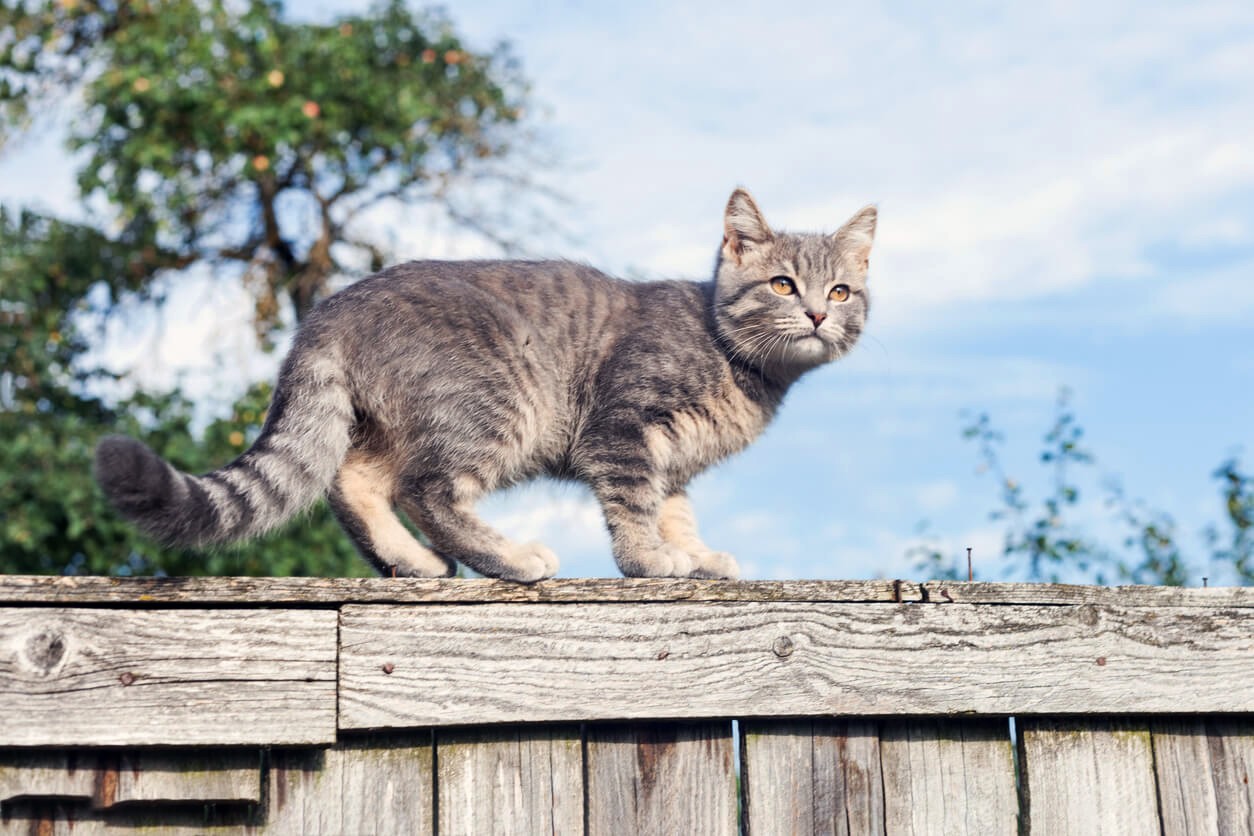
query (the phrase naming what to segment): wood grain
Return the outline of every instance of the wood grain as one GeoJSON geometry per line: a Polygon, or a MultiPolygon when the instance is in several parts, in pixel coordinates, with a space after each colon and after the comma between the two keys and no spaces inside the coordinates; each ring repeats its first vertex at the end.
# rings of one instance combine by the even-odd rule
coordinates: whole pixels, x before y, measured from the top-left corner
{"type": "Polygon", "coordinates": [[[430,731],[404,734],[353,736],[327,750],[274,750],[269,771],[269,806],[263,832],[280,836],[287,834],[413,834],[434,832],[433,808],[434,798],[433,745],[430,731]]]}
{"type": "MultiPolygon", "coordinates": [[[[96,756],[92,753],[81,753],[72,751],[0,749],[0,803],[22,798],[48,798],[91,799],[95,793],[96,779],[96,756]]],[[[14,722],[16,718],[9,715],[4,722],[14,722]]]]}
{"type": "Polygon", "coordinates": [[[71,608],[0,608],[0,716],[22,719],[0,725],[0,746],[246,745],[331,743],[335,739],[336,613],[292,610],[106,610],[71,608]]]}
{"type": "Polygon", "coordinates": [[[931,603],[1008,604],[1033,604],[1071,606],[1087,604],[1130,607],[1190,607],[1213,608],[1254,607],[1254,587],[1226,587],[1196,588],[1136,585],[1112,587],[1060,584],[929,581],[921,584],[924,600],[931,603]]]}
{"type": "Polygon", "coordinates": [[[626,834],[665,836],[669,834],[701,834],[711,836],[733,836],[738,832],[736,784],[730,722],[592,725],[587,728],[586,760],[587,790],[587,833],[591,836],[626,834]]]}
{"type": "Polygon", "coordinates": [[[1026,811],[1033,833],[1086,835],[1160,833],[1151,740],[1148,726],[1143,722],[1123,720],[1037,718],[1018,721],[1026,811]]]}
{"type": "Polygon", "coordinates": [[[438,833],[443,834],[552,834],[582,834],[584,813],[583,737],[578,726],[528,726],[522,727],[441,731],[437,737],[438,833]]]}
{"type": "Polygon", "coordinates": [[[1164,834],[1254,834],[1254,728],[1254,720],[1188,717],[1153,719],[1150,723],[1153,739],[1155,769],[1164,834]]]}
{"type": "Polygon", "coordinates": [[[1150,720],[1155,772],[1163,834],[1195,834],[1202,836],[1219,833],[1217,800],[1215,792],[1214,769],[1211,759],[1210,746],[1204,718],[1164,718],[1150,720]]]}
{"type": "Polygon", "coordinates": [[[881,731],[880,749],[882,758],[887,833],[894,834],[1017,834],[1019,809],[1015,778],[1014,758],[1007,720],[996,718],[960,720],[885,721],[881,731]]]}
{"type": "Polygon", "coordinates": [[[883,834],[885,819],[878,724],[867,721],[752,721],[740,723],[743,814],[748,833],[757,836],[764,834],[883,834]]]}
{"type": "Polygon", "coordinates": [[[1207,718],[1211,760],[1217,805],[1218,830],[1224,836],[1254,833],[1254,718],[1207,718]]]}
{"type": "Polygon", "coordinates": [[[858,581],[820,580],[727,582],[710,580],[611,578],[553,579],[530,585],[489,579],[336,578],[264,578],[244,577],[122,578],[86,576],[0,576],[0,604],[28,604],[157,606],[169,604],[292,605],[332,605],[346,603],[534,603],[696,601],[921,601],[919,584],[892,580],[858,581]]]}
{"type": "Polygon", "coordinates": [[[1186,703],[1194,711],[1254,712],[1254,688],[1238,687],[1254,680],[1254,611],[1016,606],[763,603],[652,604],[648,605],[507,605],[403,607],[346,605],[341,612],[340,727],[346,729],[433,726],[453,724],[764,716],[1087,713],[1173,713],[1186,703]]]}
{"type": "Polygon", "coordinates": [[[103,807],[140,803],[162,803],[207,802],[227,804],[258,803],[261,799],[261,753],[254,750],[219,749],[195,751],[167,751],[133,750],[114,755],[102,755],[100,759],[101,774],[95,795],[97,805],[103,807]]]}

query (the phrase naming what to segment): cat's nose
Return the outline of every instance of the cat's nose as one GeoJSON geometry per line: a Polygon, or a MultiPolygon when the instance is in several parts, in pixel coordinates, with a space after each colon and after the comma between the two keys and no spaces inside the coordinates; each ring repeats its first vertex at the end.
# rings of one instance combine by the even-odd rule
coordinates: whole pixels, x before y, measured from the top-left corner
{"type": "Polygon", "coordinates": [[[807,317],[813,322],[816,330],[826,318],[826,313],[818,313],[807,311],[806,312],[807,317]]]}

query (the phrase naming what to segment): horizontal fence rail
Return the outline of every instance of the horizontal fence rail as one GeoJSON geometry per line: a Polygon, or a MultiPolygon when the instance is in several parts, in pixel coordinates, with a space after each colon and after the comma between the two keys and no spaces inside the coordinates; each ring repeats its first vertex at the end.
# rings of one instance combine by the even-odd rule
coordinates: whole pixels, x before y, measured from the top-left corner
{"type": "Polygon", "coordinates": [[[494,581],[382,579],[133,579],[0,577],[0,833],[134,833],[139,826],[170,833],[1235,833],[1254,833],[1254,598],[1249,590],[885,581],[732,583],[680,580],[560,580],[525,586],[494,581]]]}

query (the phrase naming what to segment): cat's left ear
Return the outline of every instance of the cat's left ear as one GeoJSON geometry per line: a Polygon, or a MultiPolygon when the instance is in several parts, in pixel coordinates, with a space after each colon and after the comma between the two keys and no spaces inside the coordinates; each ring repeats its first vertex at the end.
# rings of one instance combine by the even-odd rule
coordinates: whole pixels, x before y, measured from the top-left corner
{"type": "Polygon", "coordinates": [[[857,213],[838,230],[830,238],[848,258],[859,264],[865,269],[869,261],[869,255],[873,242],[877,219],[877,207],[869,204],[857,213]]]}
{"type": "Polygon", "coordinates": [[[745,188],[737,188],[730,197],[725,211],[723,248],[724,254],[740,263],[746,254],[762,247],[773,239],[774,235],[752,197],[745,188]]]}

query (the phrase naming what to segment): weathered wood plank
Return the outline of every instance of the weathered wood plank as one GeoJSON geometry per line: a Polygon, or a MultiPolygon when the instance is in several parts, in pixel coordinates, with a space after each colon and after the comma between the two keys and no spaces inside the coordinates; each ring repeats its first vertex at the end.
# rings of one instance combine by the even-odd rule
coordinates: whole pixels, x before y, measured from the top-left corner
{"type": "Polygon", "coordinates": [[[526,726],[509,728],[467,729],[440,732],[437,737],[438,834],[482,834],[582,834],[584,813],[583,742],[579,727],[526,726]]]}
{"type": "Polygon", "coordinates": [[[1160,832],[1150,733],[1147,724],[1125,720],[1028,718],[1017,721],[1021,749],[1020,762],[1026,784],[1024,814],[1029,818],[1032,832],[1086,836],[1160,832]]]}
{"type": "Polygon", "coordinates": [[[885,817],[878,727],[873,721],[799,721],[747,721],[740,724],[743,814],[749,833],[758,836],[762,834],[884,834],[885,817]]]}
{"type": "Polygon", "coordinates": [[[1110,587],[1062,584],[1030,583],[928,581],[921,584],[924,600],[932,603],[1077,605],[1088,604],[1130,607],[1196,607],[1215,608],[1254,607],[1254,587],[1225,587],[1195,588],[1136,585],[1110,587]]]}
{"type": "Polygon", "coordinates": [[[1088,605],[1077,607],[858,604],[712,603],[701,604],[513,606],[507,605],[406,607],[345,605],[341,613],[340,728],[359,729],[459,724],[673,718],[908,714],[1173,713],[1186,703],[1193,711],[1254,712],[1254,689],[1236,686],[1254,680],[1254,610],[1126,609],[1088,605]]]}
{"type": "Polygon", "coordinates": [[[0,604],[28,604],[157,606],[166,604],[307,605],[354,603],[491,603],[633,602],[676,601],[752,601],[885,602],[922,600],[918,583],[888,580],[862,581],[819,580],[733,582],[681,579],[590,578],[554,579],[530,585],[489,579],[333,578],[256,578],[252,577],[126,578],[83,576],[0,576],[0,604]]]}
{"type": "Polygon", "coordinates": [[[590,836],[631,833],[646,836],[670,834],[701,834],[711,836],[732,836],[738,832],[737,801],[730,721],[686,724],[662,723],[643,725],[590,725],[586,731],[587,832],[590,836]]]}
{"type": "Polygon", "coordinates": [[[301,610],[105,610],[70,608],[0,608],[0,716],[22,719],[0,725],[0,746],[245,745],[330,743],[335,739],[336,613],[301,610]]]}
{"type": "MultiPolygon", "coordinates": [[[[96,779],[96,757],[92,754],[85,754],[72,751],[0,749],[0,802],[8,802],[21,798],[52,798],[91,799],[95,793],[96,779]]],[[[7,716],[5,722],[17,722],[16,718],[7,716]]]]}
{"type": "Polygon", "coordinates": [[[1254,719],[1225,719],[1212,717],[1207,719],[1211,760],[1217,807],[1217,820],[1219,833],[1228,836],[1254,833],[1254,719]]]}
{"type": "Polygon", "coordinates": [[[1018,832],[1018,803],[1013,752],[1006,719],[973,718],[960,720],[884,721],[881,731],[880,748],[882,760],[887,833],[892,834],[1014,834],[1018,832]]]}
{"type": "Polygon", "coordinates": [[[208,802],[226,804],[259,803],[261,799],[261,753],[253,750],[216,749],[196,751],[157,751],[133,750],[101,757],[101,770],[95,800],[99,807],[139,803],[171,803],[208,802]]]}
{"type": "Polygon", "coordinates": [[[105,836],[107,827],[88,806],[71,802],[28,802],[21,801],[6,806],[0,819],[0,836],[105,836]]]}
{"type": "Polygon", "coordinates": [[[1211,760],[1210,744],[1203,718],[1154,718],[1150,723],[1156,780],[1163,835],[1175,834],[1218,834],[1218,807],[1215,793],[1214,770],[1211,760]]]}
{"type": "Polygon", "coordinates": [[[326,750],[276,750],[271,754],[268,795],[269,803],[263,832],[280,836],[293,833],[312,834],[386,833],[409,834],[434,832],[433,806],[434,800],[433,749],[431,732],[419,732],[408,734],[353,736],[326,750]]]}

